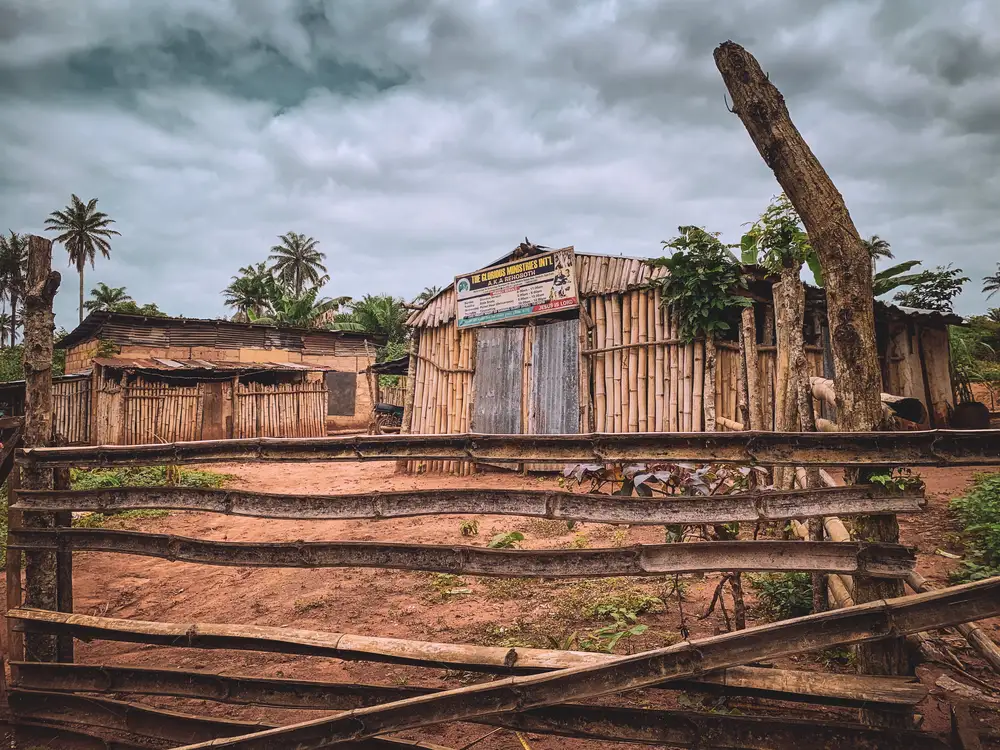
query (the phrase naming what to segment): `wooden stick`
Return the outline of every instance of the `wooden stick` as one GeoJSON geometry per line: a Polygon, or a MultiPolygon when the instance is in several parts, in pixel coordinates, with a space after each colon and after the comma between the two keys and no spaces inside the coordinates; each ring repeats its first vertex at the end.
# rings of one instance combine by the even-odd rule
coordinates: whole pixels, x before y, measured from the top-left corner
{"type": "Polygon", "coordinates": [[[461,721],[503,712],[520,711],[627,691],[756,659],[767,659],[840,645],[867,642],[899,633],[910,633],[1000,615],[1000,577],[929,594],[921,594],[803,617],[667,647],[631,656],[617,657],[603,664],[470,686],[338,714],[241,737],[188,746],[180,750],[225,747],[246,750],[267,750],[284,745],[304,750],[450,721],[461,721]]]}
{"type": "MultiPolygon", "coordinates": [[[[982,630],[973,622],[957,624],[956,628],[966,639],[970,645],[987,663],[994,671],[1000,674],[1000,647],[982,630]]],[[[906,583],[914,592],[923,593],[936,589],[914,569],[904,579],[906,583]]]]}
{"type": "MultiPolygon", "coordinates": [[[[99,693],[126,693],[203,699],[227,704],[312,709],[348,709],[368,706],[439,691],[433,688],[410,686],[320,682],[288,679],[269,679],[214,672],[107,665],[71,665],[15,662],[11,664],[12,685],[20,689],[99,693]]],[[[928,691],[916,678],[896,677],[874,677],[755,667],[733,667],[690,680],[680,680],[661,686],[668,689],[716,692],[715,688],[723,688],[726,695],[740,695],[828,705],[861,707],[876,704],[911,708],[927,697],[928,691]]],[[[560,664],[578,666],[588,653],[524,649],[516,649],[519,655],[527,651],[545,651],[549,670],[560,664]]],[[[604,663],[614,657],[609,654],[590,652],[590,663],[604,663]]],[[[501,672],[513,671],[502,662],[477,665],[486,672],[491,665],[501,672]]],[[[432,644],[419,644],[422,649],[432,644]]]]}
{"type": "MultiPolygon", "coordinates": [[[[596,429],[602,431],[608,431],[607,418],[607,390],[605,378],[605,365],[608,358],[605,354],[594,358],[595,419],[596,429]]],[[[605,305],[601,298],[594,299],[595,341],[601,346],[607,337],[606,324],[605,305]]]]}
{"type": "Polygon", "coordinates": [[[21,491],[12,507],[13,511],[118,513],[127,510],[156,509],[198,511],[250,517],[319,520],[378,519],[450,514],[514,515],[585,522],[639,525],[730,523],[865,514],[922,512],[927,506],[922,488],[888,492],[875,485],[851,485],[832,488],[736,493],[720,496],[681,496],[638,498],[544,490],[493,489],[470,489],[406,490],[356,494],[302,495],[187,487],[133,487],[67,491],[55,490],[21,491]]]}
{"type": "MultiPolygon", "coordinates": [[[[654,394],[655,398],[654,417],[654,431],[661,432],[667,428],[666,411],[666,356],[665,345],[657,343],[654,356],[654,394]]],[[[661,293],[658,288],[654,292],[653,314],[654,318],[654,344],[664,338],[666,312],[662,305],[661,293]]]]}
{"type": "Polygon", "coordinates": [[[54,550],[64,545],[67,550],[112,552],[215,565],[255,567],[370,567],[498,577],[604,577],[657,575],[725,570],[766,571],[823,571],[900,578],[913,568],[916,559],[911,548],[889,544],[765,541],[729,541],[635,546],[630,548],[523,550],[492,549],[476,547],[362,542],[218,542],[173,535],[98,529],[24,530],[10,536],[8,548],[33,551],[54,550]]]}
{"type": "Polygon", "coordinates": [[[19,466],[41,468],[135,466],[172,463],[185,464],[244,461],[384,461],[398,458],[489,461],[582,462],[651,461],[808,466],[882,466],[887,465],[930,466],[978,466],[995,464],[1000,451],[1000,430],[933,430],[925,431],[825,433],[779,433],[755,431],[701,435],[647,434],[615,436],[601,435],[358,435],[343,437],[299,439],[268,438],[171,443],[136,446],[87,446],[48,448],[27,448],[17,453],[19,466]]]}

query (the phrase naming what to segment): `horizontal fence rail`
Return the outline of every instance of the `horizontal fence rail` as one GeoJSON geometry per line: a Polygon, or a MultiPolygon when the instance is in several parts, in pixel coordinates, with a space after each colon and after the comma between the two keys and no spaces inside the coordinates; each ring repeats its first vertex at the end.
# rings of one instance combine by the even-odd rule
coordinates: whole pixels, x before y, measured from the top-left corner
{"type": "Polygon", "coordinates": [[[914,549],[894,544],[854,542],[772,541],[719,541],[630,546],[621,548],[517,550],[478,547],[342,541],[330,542],[221,542],[172,535],[97,529],[25,530],[10,531],[7,548],[17,550],[61,550],[120,553],[163,558],[171,561],[246,567],[368,567],[498,577],[597,577],[642,576],[729,570],[752,571],[811,571],[869,575],[875,577],[904,578],[915,566],[914,549]]]}
{"type": "Polygon", "coordinates": [[[765,521],[828,516],[919,512],[927,506],[922,489],[912,488],[889,492],[875,485],[854,485],[821,489],[739,493],[713,496],[671,496],[664,498],[638,498],[539,490],[445,489],[328,495],[300,495],[261,493],[248,491],[177,487],[129,487],[71,491],[63,490],[21,490],[12,508],[27,511],[86,511],[108,513],[140,509],[186,510],[268,518],[322,520],[381,519],[428,515],[459,514],[513,515],[603,523],[639,525],[698,524],[765,521]]]}
{"type": "MultiPolygon", "coordinates": [[[[668,710],[654,710],[571,704],[479,719],[480,723],[528,732],[586,739],[665,745],[676,748],[722,749],[744,746],[748,737],[768,737],[768,747],[792,747],[805,744],[822,747],[846,747],[864,750],[948,750],[951,746],[942,735],[916,731],[878,729],[855,724],[799,720],[776,717],[741,717],[668,710]]],[[[122,701],[55,693],[16,690],[11,693],[11,706],[15,715],[88,725],[129,733],[140,737],[178,741],[204,741],[276,727],[268,724],[202,717],[122,701]]],[[[379,742],[363,746],[372,750],[384,748],[438,748],[430,744],[379,738],[379,742]]]]}
{"type": "Polygon", "coordinates": [[[784,433],[753,431],[694,433],[660,433],[556,435],[380,435],[333,438],[264,438],[155,444],[136,446],[93,446],[23,449],[19,458],[25,465],[43,468],[128,466],[158,463],[196,463],[241,461],[422,460],[553,463],[647,461],[780,465],[784,466],[959,465],[983,465],[1000,463],[1000,430],[934,430],[920,431],[845,433],[784,433]]]}
{"type": "MultiPolygon", "coordinates": [[[[460,666],[466,670],[497,674],[530,673],[606,663],[615,658],[612,654],[544,649],[487,647],[348,635],[319,631],[291,631],[278,627],[150,622],[44,612],[39,619],[24,619],[20,611],[11,615],[30,627],[88,638],[195,648],[220,648],[328,656],[344,659],[405,662],[412,665],[435,668],[460,666]]],[[[12,663],[13,683],[27,689],[108,692],[131,692],[207,699],[231,703],[303,708],[355,708],[437,691],[411,687],[330,684],[293,680],[258,679],[210,673],[131,667],[35,663],[12,663]]],[[[847,706],[872,705],[914,706],[926,697],[928,691],[916,678],[826,674],[791,670],[739,666],[668,684],[669,689],[723,689],[728,693],[847,706]]]]}
{"type": "MultiPolygon", "coordinates": [[[[643,688],[651,685],[758,660],[905,635],[1000,615],[1000,577],[940,591],[869,603],[678,644],[631,656],[617,657],[602,665],[581,667],[545,674],[511,678],[346,712],[262,732],[214,742],[211,748],[239,748],[243,750],[268,750],[285,745],[307,750],[450,721],[463,721],[500,713],[517,712],[643,688]]],[[[210,746],[196,743],[182,750],[201,750],[210,746]]]]}
{"type": "MultiPolygon", "coordinates": [[[[104,747],[118,748],[122,745],[139,748],[160,747],[166,748],[173,747],[179,742],[198,742],[227,737],[259,729],[274,728],[273,724],[197,716],[118,700],[60,693],[14,690],[9,693],[10,708],[15,717],[23,717],[29,721],[45,721],[71,724],[70,733],[77,733],[88,726],[105,730],[116,736],[104,747]],[[119,743],[117,736],[123,732],[131,742],[119,743]],[[151,745],[149,740],[162,741],[151,745]]],[[[452,750],[435,744],[391,738],[373,738],[360,745],[366,750],[452,750]]],[[[55,739],[65,741],[65,735],[58,734],[55,739]]],[[[86,736],[101,736],[86,732],[81,732],[86,736]]]]}

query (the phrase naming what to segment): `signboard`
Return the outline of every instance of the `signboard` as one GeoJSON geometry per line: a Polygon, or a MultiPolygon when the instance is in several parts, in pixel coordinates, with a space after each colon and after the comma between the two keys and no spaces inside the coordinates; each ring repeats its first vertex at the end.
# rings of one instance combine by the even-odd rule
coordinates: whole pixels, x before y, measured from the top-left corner
{"type": "Polygon", "coordinates": [[[575,253],[570,247],[509,262],[455,277],[457,303],[457,324],[460,329],[540,315],[579,306],[575,276],[575,253]]]}

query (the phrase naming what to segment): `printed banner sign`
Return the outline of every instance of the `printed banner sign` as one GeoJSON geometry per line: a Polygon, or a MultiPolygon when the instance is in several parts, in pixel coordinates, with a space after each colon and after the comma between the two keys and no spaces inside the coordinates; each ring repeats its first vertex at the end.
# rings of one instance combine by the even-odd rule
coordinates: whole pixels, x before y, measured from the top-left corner
{"type": "Polygon", "coordinates": [[[455,277],[457,303],[457,324],[459,328],[469,328],[509,320],[530,317],[579,306],[575,276],[575,255],[572,247],[509,262],[455,277]]]}

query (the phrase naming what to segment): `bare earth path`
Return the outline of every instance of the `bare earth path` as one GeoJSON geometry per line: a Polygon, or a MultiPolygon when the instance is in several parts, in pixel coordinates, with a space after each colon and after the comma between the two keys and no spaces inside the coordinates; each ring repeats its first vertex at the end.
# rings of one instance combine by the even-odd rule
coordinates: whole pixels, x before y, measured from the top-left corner
{"type": "MultiPolygon", "coordinates": [[[[661,579],[552,582],[528,580],[450,579],[423,573],[361,569],[291,570],[212,567],[121,555],[85,553],[76,555],[76,610],[83,613],[138,619],[270,625],[437,641],[547,646],[550,638],[561,642],[574,633],[584,635],[605,624],[586,615],[588,607],[624,592],[662,598],[667,605],[642,616],[649,630],[624,648],[640,650],[677,640],[680,621],[676,596],[667,598],[672,582],[661,579]]],[[[620,529],[598,524],[580,524],[571,531],[564,522],[496,516],[428,517],[380,521],[276,521],[198,513],[178,513],[138,522],[143,530],[233,541],[274,540],[372,540],[485,545],[495,532],[518,530],[526,535],[523,547],[609,546],[663,541],[662,527],[620,529]],[[478,521],[478,537],[462,537],[459,524],[466,519],[478,521]]],[[[272,654],[155,648],[108,642],[78,643],[80,661],[213,669],[248,675],[443,687],[483,678],[440,670],[272,654]]],[[[552,487],[557,480],[494,472],[467,477],[398,475],[392,463],[259,464],[212,467],[235,476],[230,487],[309,494],[455,486],[552,487]]],[[[929,511],[920,517],[902,520],[903,542],[918,547],[920,571],[932,581],[944,582],[954,562],[933,553],[946,546],[955,530],[947,513],[947,499],[961,492],[973,476],[971,470],[929,469],[921,472],[928,485],[929,511]]],[[[719,577],[685,577],[684,620],[694,636],[716,633],[723,626],[720,612],[698,622],[719,577]]],[[[178,710],[282,723],[315,716],[315,712],[252,709],[200,701],[160,701],[178,710]]],[[[457,748],[488,730],[481,727],[458,725],[445,729],[428,729],[421,737],[457,748]]],[[[603,743],[528,736],[532,749],[618,747],[603,743]]],[[[650,690],[627,698],[634,705],[675,705],[676,694],[650,690]]],[[[481,749],[522,747],[512,733],[503,731],[475,746],[481,749]]],[[[816,656],[808,655],[782,665],[814,670],[824,668],[816,656]]],[[[946,719],[935,704],[923,707],[929,729],[946,719]]],[[[821,714],[820,710],[797,704],[793,711],[800,716],[821,714]]],[[[745,699],[729,705],[755,710],[745,699]]],[[[996,623],[989,630],[997,638],[996,623]]]]}

